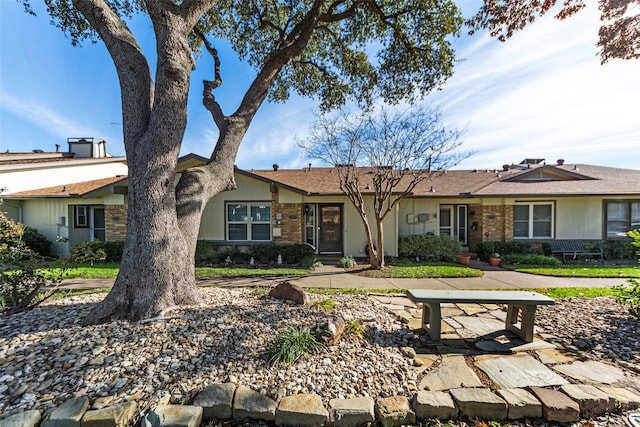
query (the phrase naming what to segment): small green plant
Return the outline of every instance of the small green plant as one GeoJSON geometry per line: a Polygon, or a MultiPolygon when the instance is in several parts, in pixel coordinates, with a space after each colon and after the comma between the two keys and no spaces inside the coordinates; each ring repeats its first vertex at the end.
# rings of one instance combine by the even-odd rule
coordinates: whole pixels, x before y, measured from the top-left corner
{"type": "Polygon", "coordinates": [[[338,267],[348,269],[355,267],[357,263],[356,262],[351,256],[347,256],[340,259],[337,264],[338,267]]]}
{"type": "Polygon", "coordinates": [[[363,337],[366,333],[367,329],[358,319],[351,319],[353,320],[349,320],[346,324],[345,330],[348,334],[355,335],[359,337],[363,337]]]}
{"type": "Polygon", "coordinates": [[[613,287],[616,292],[616,300],[620,303],[626,305],[630,314],[636,317],[640,318],[640,282],[634,279],[631,279],[627,281],[631,286],[619,285],[613,287]]]}
{"type": "Polygon", "coordinates": [[[333,311],[335,310],[337,306],[337,302],[332,298],[327,297],[319,300],[312,305],[318,310],[324,312],[328,312],[333,311]]]}
{"type": "MultiPolygon", "coordinates": [[[[627,280],[630,286],[619,285],[613,288],[617,291],[616,301],[628,306],[629,313],[638,318],[640,318],[640,282],[634,279],[627,280]]],[[[635,229],[628,232],[628,236],[632,238],[631,244],[636,248],[636,254],[640,261],[640,230],[635,229]]]]}
{"type": "Polygon", "coordinates": [[[325,350],[325,346],[316,339],[308,327],[303,327],[289,326],[277,334],[268,352],[268,357],[269,363],[275,366],[282,364],[287,364],[292,365],[297,361],[301,359],[306,358],[309,354],[318,353],[325,350]]]}

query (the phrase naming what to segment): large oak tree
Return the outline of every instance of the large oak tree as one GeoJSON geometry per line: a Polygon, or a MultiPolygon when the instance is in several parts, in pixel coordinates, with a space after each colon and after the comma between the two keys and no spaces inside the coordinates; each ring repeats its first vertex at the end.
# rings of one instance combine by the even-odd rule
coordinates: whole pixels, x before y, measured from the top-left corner
{"type": "MultiPolygon", "coordinates": [[[[68,34],[75,45],[86,38],[102,41],[111,56],[119,78],[122,103],[123,138],[129,167],[128,225],[121,270],[109,295],[92,311],[89,321],[98,322],[114,318],[138,319],[155,316],[171,306],[199,303],[200,297],[194,281],[194,254],[202,211],[209,200],[222,191],[234,189],[233,165],[238,148],[258,108],[265,100],[284,101],[293,92],[318,99],[322,109],[330,109],[351,99],[364,106],[376,95],[388,102],[419,98],[441,84],[452,72],[455,57],[448,38],[459,31],[461,20],[453,0],[246,0],[45,0],[54,23],[68,34]],[[207,36],[214,40],[225,39],[240,57],[257,70],[235,112],[224,112],[213,91],[222,84],[218,68],[224,65],[213,44],[204,44],[216,61],[212,80],[204,83],[203,101],[220,133],[206,165],[185,171],[175,186],[176,165],[187,120],[187,99],[194,56],[207,36]],[[133,13],[144,13],[151,20],[156,42],[156,71],[152,74],[148,60],[126,22],[133,13]]],[[[493,34],[507,36],[553,6],[557,0],[487,0],[472,23],[476,29],[489,28],[493,34]]],[[[627,13],[634,1],[600,0],[605,18],[618,24],[612,28],[602,26],[603,56],[630,58],[638,56],[638,16],[627,13]]],[[[565,15],[579,9],[581,0],[566,0],[565,15]]],[[[18,0],[29,11],[30,0],[18,0]]]]}
{"type": "MultiPolygon", "coordinates": [[[[449,39],[458,33],[463,22],[452,0],[252,0],[248,1],[214,0],[49,0],[46,5],[54,23],[68,34],[74,44],[88,38],[103,41],[113,61],[120,81],[124,143],[129,167],[128,226],[120,272],[110,293],[91,313],[88,322],[99,322],[116,318],[138,319],[156,316],[172,306],[196,304],[201,300],[194,280],[194,256],[202,212],[209,200],[222,191],[234,189],[234,163],[239,146],[256,112],[265,100],[284,101],[293,92],[318,99],[321,109],[327,110],[351,100],[366,106],[375,95],[389,102],[419,98],[440,85],[452,72],[455,57],[449,39]],[[204,82],[203,102],[219,132],[207,164],[185,171],[175,185],[176,167],[187,118],[187,100],[191,73],[195,66],[194,55],[203,47],[215,58],[212,79],[204,82]],[[222,83],[219,69],[225,65],[214,45],[218,40],[226,40],[240,57],[256,70],[256,77],[250,82],[237,109],[232,112],[224,112],[213,93],[222,83]],[[132,13],[144,13],[150,18],[155,36],[157,64],[155,73],[151,72],[148,60],[126,22],[132,13]]],[[[28,8],[29,0],[21,0],[28,8]]]]}

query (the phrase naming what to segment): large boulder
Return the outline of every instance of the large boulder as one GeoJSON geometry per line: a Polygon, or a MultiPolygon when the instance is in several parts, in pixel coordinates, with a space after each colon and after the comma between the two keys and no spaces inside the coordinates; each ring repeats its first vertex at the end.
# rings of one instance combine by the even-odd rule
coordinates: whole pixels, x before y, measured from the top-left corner
{"type": "Polygon", "coordinates": [[[293,284],[287,281],[285,281],[280,283],[270,291],[269,296],[277,299],[291,301],[299,305],[305,305],[307,301],[307,297],[302,287],[298,285],[293,284]]]}

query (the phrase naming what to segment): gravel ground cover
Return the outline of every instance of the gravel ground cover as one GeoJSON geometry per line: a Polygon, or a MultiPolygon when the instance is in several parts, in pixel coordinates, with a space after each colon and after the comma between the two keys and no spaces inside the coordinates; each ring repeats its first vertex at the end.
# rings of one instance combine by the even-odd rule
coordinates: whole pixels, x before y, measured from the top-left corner
{"type": "MultiPolygon", "coordinates": [[[[276,333],[288,325],[304,325],[314,328],[327,314],[314,309],[312,304],[326,296],[309,295],[311,305],[299,306],[270,298],[255,289],[203,288],[205,303],[200,307],[181,308],[167,314],[167,318],[143,322],[120,321],[86,327],[79,325],[94,303],[104,298],[104,294],[92,294],[53,301],[31,311],[0,319],[0,416],[35,408],[46,411],[71,397],[86,396],[92,401],[101,397],[115,403],[136,399],[141,414],[158,402],[190,403],[193,395],[206,384],[229,381],[245,384],[275,399],[301,392],[312,392],[321,396],[325,402],[336,397],[410,395],[415,391],[419,372],[400,351],[399,347],[415,345],[421,339],[393,314],[365,295],[335,295],[337,313],[349,320],[358,320],[368,329],[365,338],[349,334],[337,345],[292,366],[271,367],[267,361],[266,353],[276,333]]],[[[537,323],[544,332],[556,335],[560,344],[589,358],[623,366],[639,389],[638,373],[633,369],[640,369],[640,323],[612,298],[575,299],[558,300],[557,306],[540,307],[537,323]]],[[[608,416],[601,421],[610,425],[624,425],[623,416],[608,416]]]]}

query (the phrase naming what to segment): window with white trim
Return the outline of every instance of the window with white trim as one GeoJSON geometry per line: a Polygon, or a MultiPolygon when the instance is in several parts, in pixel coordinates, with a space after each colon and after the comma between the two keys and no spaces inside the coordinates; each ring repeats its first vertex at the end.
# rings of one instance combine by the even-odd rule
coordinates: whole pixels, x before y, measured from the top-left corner
{"type": "Polygon", "coordinates": [[[640,201],[606,201],[605,208],[606,238],[623,238],[627,237],[627,232],[634,229],[640,229],[640,201]]]}
{"type": "Polygon", "coordinates": [[[544,202],[538,202],[534,203],[519,203],[513,206],[513,234],[515,239],[553,238],[554,211],[552,203],[544,202]]]}
{"type": "Polygon", "coordinates": [[[88,210],[87,206],[76,205],[74,211],[75,209],[74,222],[74,226],[77,228],[84,228],[89,226],[88,214],[88,210]]]}
{"type": "Polygon", "coordinates": [[[254,202],[250,203],[243,202],[239,203],[228,202],[226,206],[227,222],[227,240],[236,241],[271,241],[271,207],[269,203],[254,202]]]}

